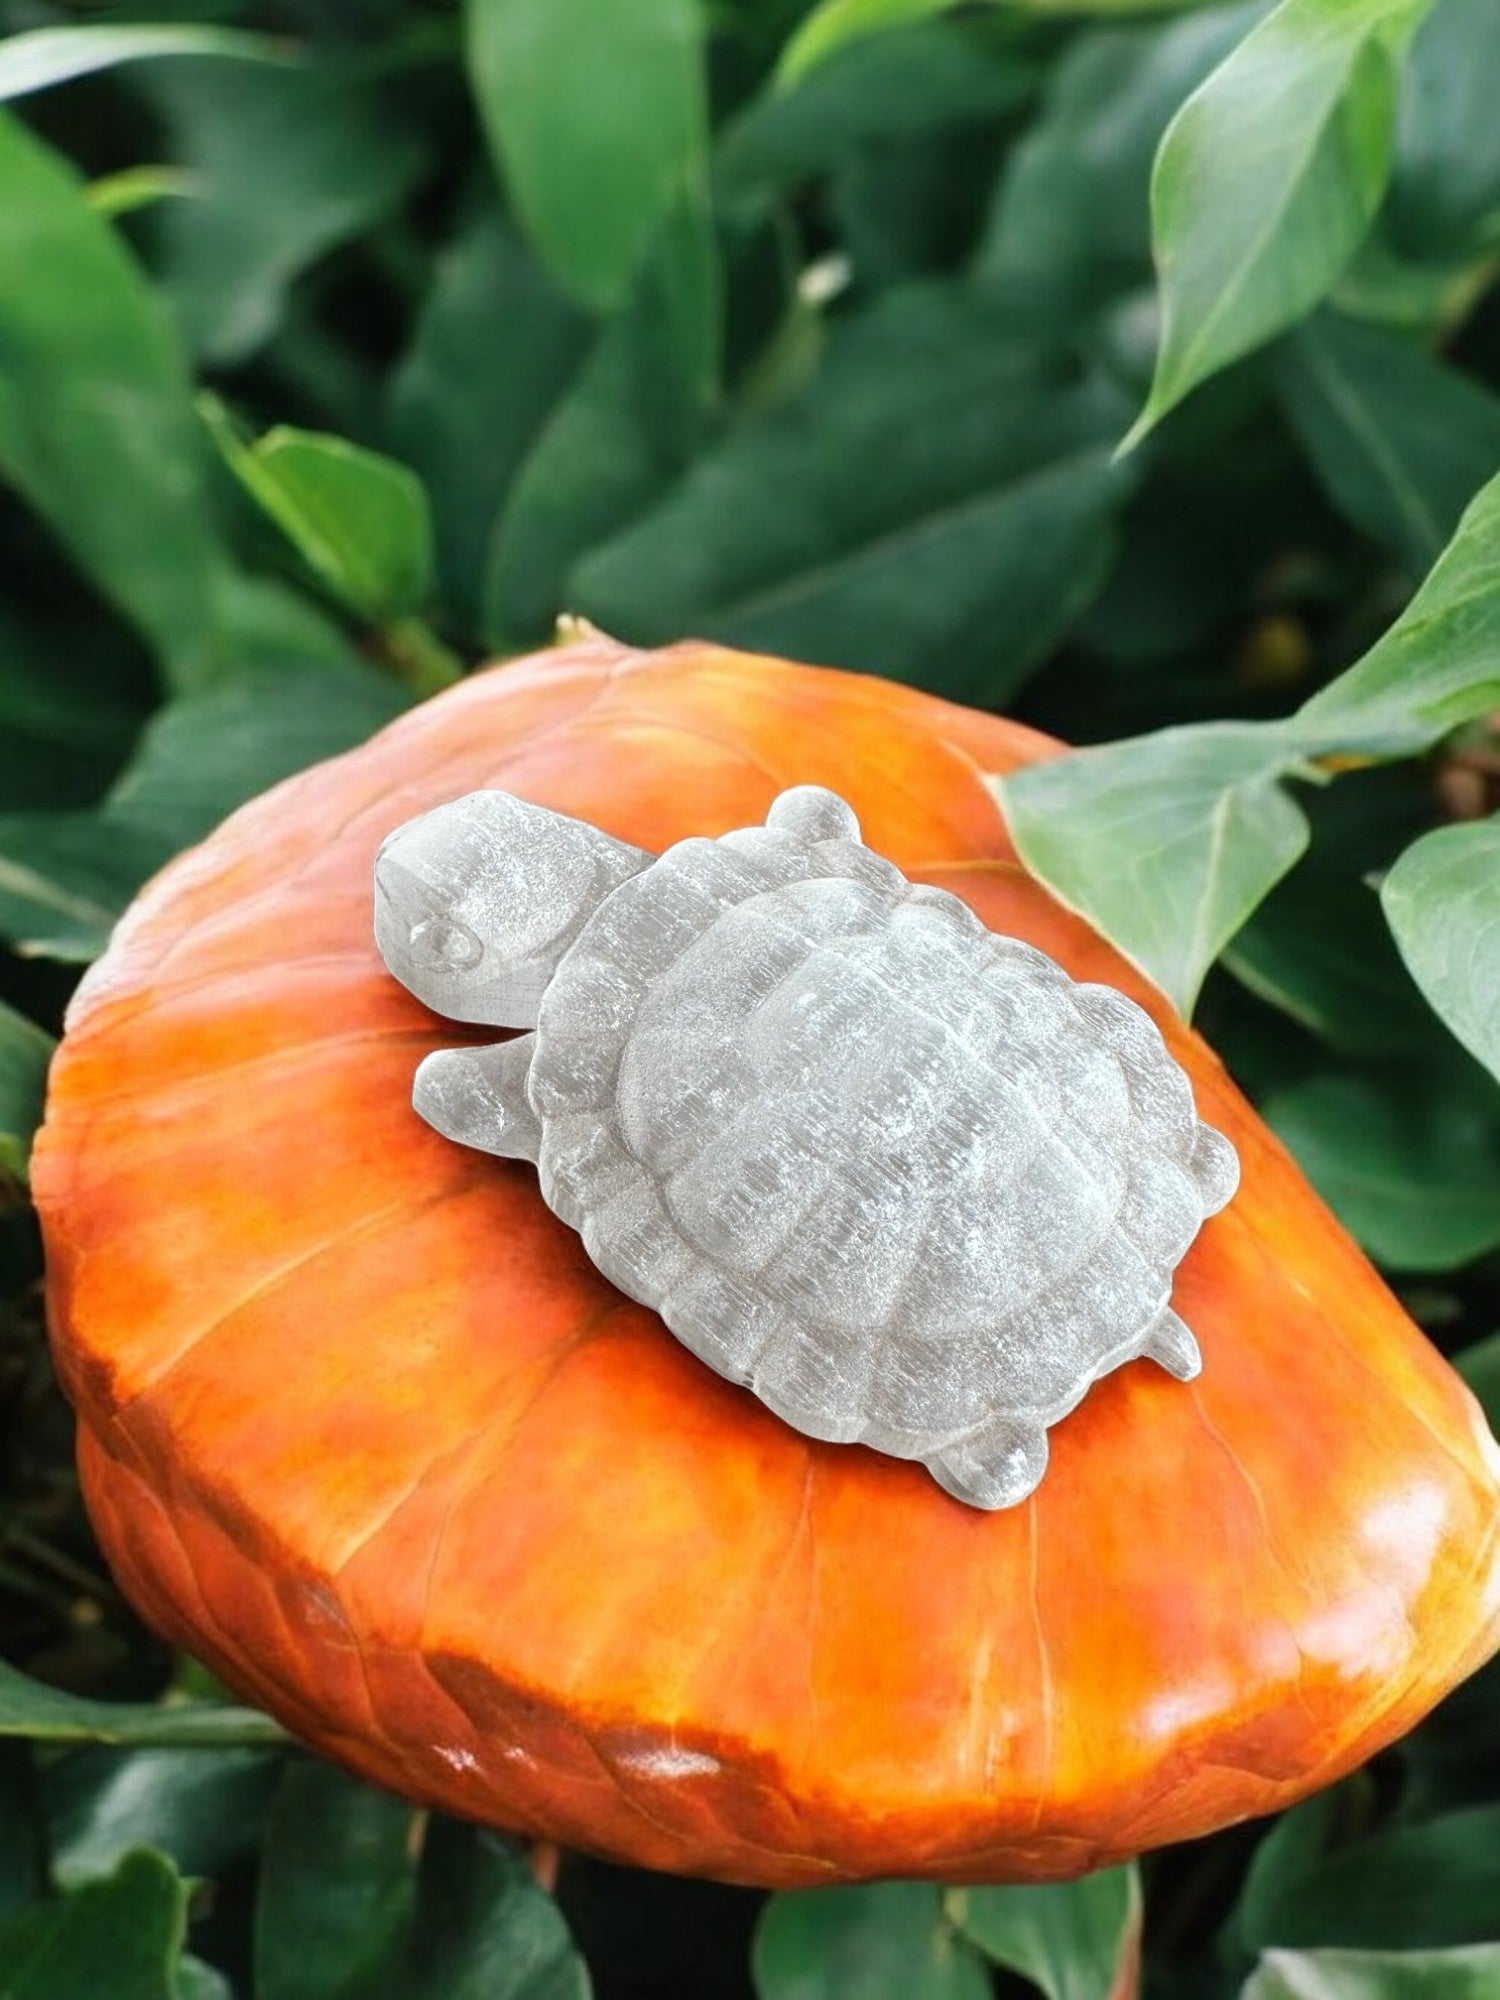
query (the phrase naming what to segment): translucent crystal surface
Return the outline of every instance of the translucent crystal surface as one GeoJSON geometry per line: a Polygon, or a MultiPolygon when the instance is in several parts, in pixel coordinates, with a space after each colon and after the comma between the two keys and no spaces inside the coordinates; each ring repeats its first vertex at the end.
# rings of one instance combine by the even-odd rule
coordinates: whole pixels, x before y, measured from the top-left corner
{"type": "MultiPolygon", "coordinates": [[[[601,856],[597,832],[535,808],[489,813],[510,845],[492,871],[475,845],[475,803],[461,800],[416,824],[424,869],[421,926],[461,919],[485,955],[523,937],[539,998],[535,1034],[493,1050],[442,1051],[418,1073],[417,1107],[450,1137],[538,1160],[543,1193],[616,1286],[655,1308],[679,1340],[806,1433],[921,1459],[954,1495],[979,1506],[1013,1505],[1045,1471],[1045,1433],[1103,1372],[1144,1353],[1183,1377],[1197,1371],[1197,1346],[1168,1305],[1173,1273],[1204,1219],[1232,1196],[1238,1173],[1232,1147],[1197,1118],[1190,1087],[1145,1012],[1113,989],[1077,983],[1034,947],[989,933],[956,897],[914,885],[860,844],[852,812],[831,794],[801,787],[779,799],[765,827],[681,843],[654,861],[629,849],[601,856]],[[552,899],[545,911],[510,909],[528,896],[552,899]]],[[[381,943],[393,970],[426,999],[434,984],[418,936],[403,952],[388,921],[381,943]]],[[[452,1006],[456,952],[441,963],[442,999],[452,1006]]],[[[380,868],[402,866],[406,830],[389,842],[380,868]]]]}

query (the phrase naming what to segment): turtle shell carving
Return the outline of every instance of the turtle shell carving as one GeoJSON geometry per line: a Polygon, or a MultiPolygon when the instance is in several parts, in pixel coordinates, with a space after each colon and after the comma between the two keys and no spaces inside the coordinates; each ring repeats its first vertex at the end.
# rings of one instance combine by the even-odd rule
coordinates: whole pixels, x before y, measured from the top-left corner
{"type": "Polygon", "coordinates": [[[389,968],[426,1003],[460,1019],[534,1030],[490,1047],[438,1051],[419,1067],[413,1099],[420,1114],[452,1140],[537,1163],[543,1195],[615,1286],[654,1308],[684,1345],[804,1433],[923,1461],[947,1492],[979,1508],[1011,1506],[1033,1490],[1047,1466],[1046,1432],[1109,1370],[1144,1355],[1184,1380],[1201,1366],[1196,1340],[1169,1305],[1173,1273],[1203,1222],[1234,1194],[1239,1168],[1230,1142],[1198,1119],[1189,1082],[1143,1009],[1109,986],[1078,983],[1035,947],[990,932],[956,896],[913,883],[862,844],[853,811],[834,793],[802,786],[781,795],[762,827],[680,842],[656,859],[582,824],[499,793],[473,793],[395,831],[376,866],[376,936],[389,968]]]}

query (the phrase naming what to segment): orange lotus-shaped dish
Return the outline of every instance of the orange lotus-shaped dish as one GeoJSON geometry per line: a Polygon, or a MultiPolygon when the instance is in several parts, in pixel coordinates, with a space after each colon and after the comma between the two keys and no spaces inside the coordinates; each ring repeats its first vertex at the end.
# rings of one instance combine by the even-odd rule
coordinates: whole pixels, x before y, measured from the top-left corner
{"type": "Polygon", "coordinates": [[[50,1260],[55,1354],[80,1418],[80,1461],[95,1522],[122,1583],[149,1619],[318,1746],[386,1785],[454,1811],[650,1865],[778,1886],[888,1873],[974,1880],[1068,1874],[1288,1804],[1410,1728],[1500,1637],[1500,1458],[1475,1405],[1198,1040],[1136,973],[1020,871],[984,779],[1056,748],[1033,733],[884,683],[691,645],[641,656],[597,639],[484,674],[248,807],[147,891],[78,996],[33,1167],[50,1260]],[[984,1515],[947,1498],[918,1465],[808,1440],[712,1373],[594,1271],[578,1239],[544,1208],[531,1168],[466,1153],[424,1127],[408,1105],[419,1057],[456,1037],[384,973],[369,932],[373,855],[393,825],[462,791],[497,784],[649,848],[758,821],[780,788],[810,780],[849,798],[873,847],[1090,979],[1110,980],[1150,1009],[1194,1081],[1200,1114],[1235,1141],[1244,1183],[1181,1265],[1174,1301],[1203,1346],[1204,1374],[1188,1387],[1139,1362],[1104,1380],[1054,1433],[1052,1469],[1026,1506],[984,1515]]]}

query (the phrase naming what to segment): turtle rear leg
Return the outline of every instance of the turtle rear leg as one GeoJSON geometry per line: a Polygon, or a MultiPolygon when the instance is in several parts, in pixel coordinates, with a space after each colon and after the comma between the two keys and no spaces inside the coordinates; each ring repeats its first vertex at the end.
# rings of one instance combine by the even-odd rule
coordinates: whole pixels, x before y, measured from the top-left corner
{"type": "Polygon", "coordinates": [[[1001,1416],[927,1460],[932,1475],[945,1490],[968,1505],[987,1510],[1006,1508],[1025,1500],[1040,1482],[1048,1464],[1049,1448],[1044,1428],[1001,1416]]]}
{"type": "Polygon", "coordinates": [[[1187,1381],[1194,1379],[1202,1370],[1201,1354],[1195,1336],[1178,1315],[1168,1308],[1153,1322],[1142,1349],[1144,1355],[1155,1362],[1178,1380],[1187,1381]]]}
{"type": "Polygon", "coordinates": [[[526,1033],[495,1045],[439,1050],[428,1056],[417,1069],[412,1104],[422,1118],[448,1139],[498,1156],[537,1161],[542,1131],[527,1094],[527,1076],[535,1047],[535,1033],[526,1033]]]}

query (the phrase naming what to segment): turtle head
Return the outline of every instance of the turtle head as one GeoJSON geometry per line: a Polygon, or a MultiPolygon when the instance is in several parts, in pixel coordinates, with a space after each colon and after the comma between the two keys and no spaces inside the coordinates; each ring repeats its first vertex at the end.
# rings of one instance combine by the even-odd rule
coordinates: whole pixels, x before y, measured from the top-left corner
{"type": "Polygon", "coordinates": [[[375,868],[375,937],[389,970],[427,1006],[453,1019],[517,1028],[534,1026],[542,995],[558,962],[590,914],[615,886],[648,864],[651,857],[578,821],[497,791],[480,791],[448,803],[395,829],[382,844],[375,868]]]}

